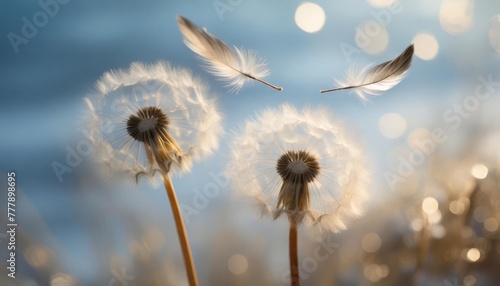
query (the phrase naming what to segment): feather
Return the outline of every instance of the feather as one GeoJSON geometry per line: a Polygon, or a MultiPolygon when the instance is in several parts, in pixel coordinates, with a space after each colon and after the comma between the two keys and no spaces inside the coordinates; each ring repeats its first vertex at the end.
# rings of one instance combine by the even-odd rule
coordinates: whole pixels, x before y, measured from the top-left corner
{"type": "Polygon", "coordinates": [[[209,66],[209,71],[215,75],[228,81],[230,86],[237,90],[241,88],[247,80],[252,79],[260,82],[279,91],[283,91],[283,87],[277,87],[260,79],[270,74],[266,66],[265,62],[257,57],[253,52],[246,51],[235,47],[234,50],[229,47],[223,42],[210,34],[205,30],[200,28],[190,21],[182,16],[178,16],[177,19],[180,30],[184,37],[184,42],[191,50],[199,55],[209,66]]]}
{"type": "Polygon", "coordinates": [[[383,63],[369,69],[370,66],[366,66],[360,70],[352,67],[347,72],[347,78],[346,82],[335,79],[335,82],[341,87],[327,90],[321,90],[320,93],[324,93],[341,90],[353,89],[362,100],[367,100],[367,95],[379,95],[381,92],[386,91],[398,84],[405,76],[411,64],[412,58],[414,51],[414,45],[411,44],[397,57],[392,60],[383,63]]]}

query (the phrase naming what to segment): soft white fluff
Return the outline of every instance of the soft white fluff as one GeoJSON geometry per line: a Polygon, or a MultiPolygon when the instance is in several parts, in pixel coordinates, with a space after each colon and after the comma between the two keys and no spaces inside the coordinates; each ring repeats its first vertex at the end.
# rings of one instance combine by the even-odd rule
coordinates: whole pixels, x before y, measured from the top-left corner
{"type": "Polygon", "coordinates": [[[168,117],[169,121],[167,133],[175,140],[182,151],[181,162],[171,162],[170,173],[180,173],[189,171],[193,160],[200,160],[205,156],[210,154],[218,147],[219,137],[222,133],[221,116],[216,107],[214,99],[210,98],[206,85],[192,75],[190,71],[180,68],[175,68],[166,62],[158,62],[151,65],[136,62],[131,64],[129,69],[106,72],[96,83],[97,91],[89,96],[84,100],[88,107],[87,126],[90,131],[88,137],[94,144],[96,158],[111,167],[111,171],[124,172],[137,180],[144,175],[152,178],[161,167],[153,160],[148,160],[144,143],[135,140],[127,133],[126,122],[130,115],[136,114],[137,110],[144,107],[153,106],[160,108],[168,117]]]}
{"type": "Polygon", "coordinates": [[[266,66],[265,61],[257,57],[253,52],[244,50],[240,48],[236,48],[232,49],[223,42],[210,34],[205,30],[198,27],[186,18],[179,16],[178,19],[179,28],[184,37],[184,42],[191,50],[199,55],[208,65],[208,70],[213,74],[227,81],[229,86],[232,86],[234,90],[239,90],[248,80],[252,80],[251,77],[261,79],[269,75],[269,71],[266,66]]]}
{"type": "Polygon", "coordinates": [[[318,226],[321,230],[338,231],[346,228],[346,221],[350,218],[357,217],[362,214],[362,206],[367,194],[368,173],[364,156],[355,141],[349,138],[344,129],[331,116],[330,110],[319,108],[314,109],[309,108],[299,111],[290,105],[284,104],[278,109],[268,109],[259,114],[256,119],[247,121],[243,129],[236,135],[231,145],[232,159],[228,171],[232,179],[234,190],[255,199],[259,213],[265,213],[277,217],[289,211],[277,208],[278,193],[283,182],[276,169],[277,160],[287,151],[305,151],[316,156],[321,167],[320,173],[313,182],[309,183],[311,207],[307,212],[292,214],[296,217],[303,217],[303,221],[309,224],[318,226]]]}
{"type": "Polygon", "coordinates": [[[368,95],[379,95],[383,92],[389,90],[402,81],[407,74],[408,70],[410,67],[414,50],[413,44],[411,44],[397,57],[391,60],[375,66],[371,69],[369,65],[359,69],[353,66],[352,66],[346,71],[346,80],[333,79],[340,87],[331,90],[321,91],[322,93],[346,89],[352,89],[359,97],[363,102],[368,100],[368,95]]]}
{"type": "Polygon", "coordinates": [[[380,95],[384,92],[392,88],[403,80],[407,73],[407,71],[402,72],[401,74],[389,76],[382,80],[376,81],[375,75],[370,73],[369,70],[370,66],[369,65],[362,68],[357,68],[354,66],[349,67],[346,73],[346,80],[334,79],[334,81],[341,87],[352,87],[352,89],[356,94],[362,102],[368,101],[368,95],[373,95],[375,96],[380,95]]]}

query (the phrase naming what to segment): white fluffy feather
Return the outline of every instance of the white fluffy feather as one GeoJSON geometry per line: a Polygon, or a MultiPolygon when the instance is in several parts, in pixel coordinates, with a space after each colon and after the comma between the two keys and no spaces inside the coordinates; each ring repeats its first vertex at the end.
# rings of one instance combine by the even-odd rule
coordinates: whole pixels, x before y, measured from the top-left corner
{"type": "Polygon", "coordinates": [[[191,50],[199,55],[208,65],[209,72],[228,81],[228,85],[233,87],[233,89],[238,90],[250,79],[255,80],[281,91],[282,87],[276,87],[260,79],[269,75],[269,71],[266,66],[265,61],[259,58],[252,52],[237,48],[232,49],[223,42],[210,34],[205,30],[200,28],[190,21],[182,16],[177,17],[179,28],[184,37],[184,42],[191,50]]]}
{"type": "Polygon", "coordinates": [[[358,95],[361,100],[366,101],[367,99],[367,95],[380,95],[383,91],[387,91],[402,81],[406,75],[411,64],[412,57],[414,52],[414,46],[411,44],[397,57],[392,60],[377,65],[369,70],[370,66],[366,66],[360,69],[355,67],[350,67],[346,73],[346,80],[333,79],[340,87],[328,90],[322,90],[319,92],[323,93],[340,90],[351,89],[358,95]]]}

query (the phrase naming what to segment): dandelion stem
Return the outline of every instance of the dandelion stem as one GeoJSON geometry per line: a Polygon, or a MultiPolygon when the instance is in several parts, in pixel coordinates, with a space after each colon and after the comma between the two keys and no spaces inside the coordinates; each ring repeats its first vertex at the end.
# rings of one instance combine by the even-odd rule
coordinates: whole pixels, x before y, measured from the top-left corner
{"type": "Polygon", "coordinates": [[[192,256],[184,223],[182,217],[178,201],[177,200],[176,194],[169,175],[168,173],[163,173],[163,178],[165,187],[170,203],[176,225],[178,235],[183,255],[186,270],[190,286],[195,286],[199,285],[192,256]]]}
{"type": "Polygon", "coordinates": [[[297,223],[292,219],[290,219],[289,242],[290,269],[291,271],[291,285],[294,286],[300,286],[299,279],[298,256],[298,246],[297,223]]]}

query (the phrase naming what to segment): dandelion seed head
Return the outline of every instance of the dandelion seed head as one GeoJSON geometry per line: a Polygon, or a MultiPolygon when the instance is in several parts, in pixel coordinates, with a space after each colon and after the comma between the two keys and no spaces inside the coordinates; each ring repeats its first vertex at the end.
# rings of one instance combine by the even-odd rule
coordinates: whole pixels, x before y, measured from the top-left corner
{"type": "Polygon", "coordinates": [[[139,109],[136,114],[130,115],[127,121],[127,130],[128,134],[136,140],[143,142],[147,142],[149,138],[156,138],[162,136],[162,131],[167,131],[168,125],[168,118],[163,111],[159,107],[151,106],[139,109]]]}
{"type": "Polygon", "coordinates": [[[321,230],[338,231],[346,229],[346,223],[350,218],[359,217],[363,212],[362,206],[366,196],[366,188],[369,177],[363,152],[349,136],[337,121],[332,120],[330,110],[318,108],[309,108],[299,111],[290,105],[284,104],[278,109],[268,109],[260,113],[255,120],[248,120],[240,132],[236,134],[232,146],[232,161],[229,170],[235,190],[256,200],[261,214],[270,214],[276,219],[283,215],[297,221],[316,226],[321,230]]]}
{"type": "Polygon", "coordinates": [[[289,151],[284,154],[278,159],[276,168],[278,173],[284,181],[287,181],[295,183],[308,183],[312,182],[319,172],[320,168],[317,159],[312,155],[304,151],[289,151]]]}
{"type": "Polygon", "coordinates": [[[195,77],[187,69],[175,68],[165,62],[159,62],[151,65],[132,63],[129,69],[106,72],[96,84],[97,91],[84,99],[87,106],[86,126],[88,139],[94,144],[94,156],[115,173],[123,173],[137,181],[144,177],[149,177],[154,182],[155,176],[159,171],[179,174],[189,171],[193,161],[201,160],[212,153],[218,146],[219,137],[222,132],[221,117],[205,84],[195,77]]]}

